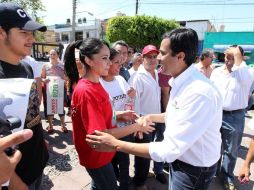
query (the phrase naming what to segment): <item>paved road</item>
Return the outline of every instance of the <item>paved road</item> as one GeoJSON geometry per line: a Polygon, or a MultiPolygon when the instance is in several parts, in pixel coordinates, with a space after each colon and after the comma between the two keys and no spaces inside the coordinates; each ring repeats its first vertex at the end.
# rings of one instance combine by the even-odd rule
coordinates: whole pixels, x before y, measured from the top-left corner
{"type": "MultiPolygon", "coordinates": [[[[43,190],[90,190],[90,183],[91,179],[83,167],[79,165],[76,152],[72,140],[72,132],[71,121],[69,117],[66,117],[66,122],[69,133],[64,135],[60,130],[60,122],[58,116],[55,116],[54,124],[56,125],[54,134],[50,135],[45,132],[45,137],[49,144],[50,159],[48,165],[44,171],[43,190]]],[[[254,131],[249,130],[246,126],[239,156],[235,170],[235,175],[237,176],[239,169],[242,164],[248,149],[249,143],[252,135],[254,135],[254,131]]],[[[167,190],[167,185],[163,185],[161,184],[153,178],[148,178],[146,183],[150,190],[167,190]]],[[[236,179],[237,189],[240,190],[254,190],[254,176],[253,174],[252,180],[249,184],[245,185],[240,185],[236,179]]],[[[223,190],[222,185],[219,179],[216,178],[215,177],[209,190],[223,190]]],[[[133,176],[133,158],[131,155],[130,175],[133,176]]],[[[45,130],[48,124],[43,119],[43,127],[45,130]]],[[[254,163],[250,172],[254,174],[254,163]]],[[[133,184],[130,189],[134,190],[133,184]]],[[[246,123],[248,120],[246,118],[246,123]]],[[[252,112],[251,115],[254,115],[252,112]]]]}

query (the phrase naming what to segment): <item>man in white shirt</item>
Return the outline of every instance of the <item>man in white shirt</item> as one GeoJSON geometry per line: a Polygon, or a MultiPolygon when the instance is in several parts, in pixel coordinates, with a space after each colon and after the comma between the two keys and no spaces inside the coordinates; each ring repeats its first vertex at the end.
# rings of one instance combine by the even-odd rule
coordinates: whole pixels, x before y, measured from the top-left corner
{"type": "MultiPolygon", "coordinates": [[[[139,66],[138,70],[133,80],[132,86],[136,91],[135,112],[140,115],[145,116],[152,113],[158,114],[161,113],[161,108],[160,104],[161,98],[161,89],[158,82],[159,80],[158,73],[156,69],[158,65],[157,55],[158,57],[159,52],[154,45],[148,45],[143,48],[142,54],[143,60],[143,64],[139,66]]],[[[147,178],[150,166],[150,159],[142,158],[135,155],[135,171],[134,182],[138,190],[141,189],[145,189],[144,185],[147,178]]],[[[142,140],[138,137],[135,138],[135,142],[140,143],[147,143],[152,142],[155,137],[155,141],[163,141],[163,134],[165,127],[161,123],[157,123],[155,127],[155,132],[152,134],[144,134],[142,140]]],[[[154,172],[156,176],[156,179],[162,183],[168,183],[163,173],[163,162],[154,162],[154,172]]]]}
{"type": "Polygon", "coordinates": [[[214,58],[214,53],[212,49],[204,49],[201,54],[200,59],[200,60],[196,65],[195,63],[196,68],[208,78],[210,78],[211,74],[213,70],[213,69],[212,65],[211,65],[214,58]]]}
{"type": "Polygon", "coordinates": [[[223,98],[223,121],[221,129],[222,139],[222,161],[218,168],[218,174],[223,176],[224,185],[226,190],[234,190],[234,175],[233,173],[241,142],[244,128],[245,116],[245,108],[247,107],[250,87],[253,80],[250,72],[246,64],[243,60],[243,51],[241,47],[237,46],[228,48],[225,53],[225,64],[222,66],[215,69],[212,73],[210,78],[214,83],[218,89],[221,93],[223,98]]]}
{"type": "Polygon", "coordinates": [[[163,141],[139,144],[119,141],[107,133],[96,131],[94,135],[88,135],[86,141],[94,148],[99,151],[120,151],[152,159],[158,162],[164,162],[172,163],[171,172],[171,183],[170,185],[172,190],[206,190],[216,172],[217,164],[220,157],[221,139],[220,129],[222,121],[222,98],[216,87],[201,73],[192,65],[196,57],[198,46],[198,39],[197,34],[194,30],[185,28],[178,28],[164,35],[160,48],[158,58],[163,67],[165,73],[172,76],[169,82],[171,88],[170,97],[165,114],[152,114],[145,117],[155,122],[165,122],[166,128],[163,141]]]}

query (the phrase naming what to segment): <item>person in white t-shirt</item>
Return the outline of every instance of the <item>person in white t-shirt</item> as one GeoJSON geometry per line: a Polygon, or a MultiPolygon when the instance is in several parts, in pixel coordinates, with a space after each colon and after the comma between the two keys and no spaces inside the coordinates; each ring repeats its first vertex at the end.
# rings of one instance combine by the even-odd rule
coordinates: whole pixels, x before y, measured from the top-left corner
{"type": "Polygon", "coordinates": [[[221,138],[220,129],[222,121],[222,98],[219,92],[209,79],[208,79],[192,65],[197,54],[198,46],[198,38],[197,34],[193,29],[185,28],[178,28],[164,35],[157,58],[163,66],[163,71],[173,77],[168,81],[171,87],[170,98],[167,107],[166,112],[162,114],[152,114],[144,117],[144,119],[149,119],[154,122],[165,122],[166,128],[164,135],[164,140],[160,142],[143,143],[139,144],[121,141],[107,133],[96,131],[94,135],[87,135],[86,141],[91,145],[95,145],[97,151],[115,151],[124,152],[147,158],[150,158],[158,162],[166,162],[171,163],[171,182],[170,184],[171,190],[191,190],[196,189],[201,190],[207,190],[216,172],[217,167],[217,163],[220,157],[221,143],[221,138]]]}
{"type": "MultiPolygon", "coordinates": [[[[129,98],[134,99],[135,97],[135,90],[129,86],[123,77],[119,75],[120,69],[122,66],[121,54],[117,50],[110,48],[110,60],[112,64],[110,66],[109,71],[107,76],[103,76],[100,80],[100,82],[109,95],[112,103],[113,111],[125,111],[125,107],[128,102],[129,98]]],[[[116,176],[119,180],[120,184],[120,190],[128,190],[130,182],[129,169],[129,154],[124,153],[120,152],[117,152],[114,157],[112,161],[112,165],[113,165],[116,176]]],[[[126,126],[128,122],[117,122],[117,126],[120,127],[126,126]]],[[[120,140],[130,141],[131,136],[125,136],[120,140]]],[[[135,115],[133,111],[133,120],[130,120],[130,123],[134,121],[136,115],[135,115]]]]}
{"type": "Polygon", "coordinates": [[[41,72],[41,68],[42,68],[40,64],[33,58],[31,56],[27,56],[21,60],[21,63],[25,63],[29,64],[32,68],[34,76],[34,79],[36,80],[38,95],[39,93],[39,101],[41,104],[42,94],[42,85],[41,72]]]}

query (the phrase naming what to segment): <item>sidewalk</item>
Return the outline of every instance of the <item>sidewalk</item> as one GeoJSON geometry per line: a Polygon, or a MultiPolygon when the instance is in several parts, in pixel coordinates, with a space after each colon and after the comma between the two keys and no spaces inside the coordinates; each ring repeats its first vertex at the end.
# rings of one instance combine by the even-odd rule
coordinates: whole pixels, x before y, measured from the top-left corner
{"type": "MultiPolygon", "coordinates": [[[[72,132],[71,119],[66,115],[66,122],[69,133],[65,134],[60,131],[60,123],[59,119],[57,115],[55,115],[54,125],[55,133],[51,135],[48,135],[45,130],[45,137],[49,144],[49,149],[50,157],[49,162],[47,166],[44,171],[43,190],[90,190],[90,185],[91,179],[86,171],[84,167],[80,166],[78,161],[77,154],[74,148],[72,140],[72,132]]],[[[240,152],[235,170],[235,176],[238,176],[238,172],[242,164],[248,150],[249,143],[252,135],[254,135],[254,131],[251,131],[249,128],[245,127],[245,129],[240,152]]],[[[166,190],[168,189],[167,185],[163,185],[161,184],[153,178],[148,178],[146,183],[149,189],[150,190],[166,190]]],[[[240,185],[236,179],[237,185],[237,190],[253,190],[254,184],[254,162],[251,169],[252,174],[251,179],[252,181],[248,184],[244,185],[240,185]]],[[[209,190],[223,190],[222,183],[215,177],[209,190]]],[[[134,174],[133,163],[133,156],[131,156],[130,173],[131,178],[134,174]]],[[[43,128],[45,129],[48,125],[43,119],[43,128]]],[[[134,190],[133,184],[130,188],[130,190],[134,190]]],[[[250,114],[254,116],[254,111],[250,114]]],[[[246,119],[246,123],[247,121],[250,119],[246,119]]]]}

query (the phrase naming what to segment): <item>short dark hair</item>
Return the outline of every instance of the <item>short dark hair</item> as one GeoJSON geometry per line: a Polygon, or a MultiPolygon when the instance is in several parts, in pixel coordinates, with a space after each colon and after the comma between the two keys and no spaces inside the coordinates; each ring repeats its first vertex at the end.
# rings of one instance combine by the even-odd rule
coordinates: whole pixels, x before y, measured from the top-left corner
{"type": "Polygon", "coordinates": [[[189,66],[194,62],[197,55],[198,49],[198,37],[196,31],[193,30],[193,29],[181,27],[173,30],[163,35],[163,39],[170,39],[170,47],[169,47],[172,51],[172,56],[173,56],[180,52],[184,52],[185,53],[185,57],[184,59],[185,63],[189,66]]]}
{"type": "Polygon", "coordinates": [[[7,24],[1,25],[1,27],[6,33],[8,35],[10,30],[14,27],[10,25],[6,23],[7,24]]]}
{"type": "Polygon", "coordinates": [[[211,53],[212,54],[215,52],[211,49],[207,48],[203,50],[200,57],[201,61],[202,61],[206,58],[204,57],[209,57],[211,53]]]}
{"type": "Polygon", "coordinates": [[[112,60],[119,54],[119,52],[112,48],[110,48],[110,55],[109,59],[112,60]]]}
{"type": "Polygon", "coordinates": [[[129,47],[128,45],[125,41],[121,40],[117,40],[119,41],[114,42],[112,46],[112,48],[116,49],[114,48],[118,45],[125,46],[127,49],[128,51],[129,47]]]}

